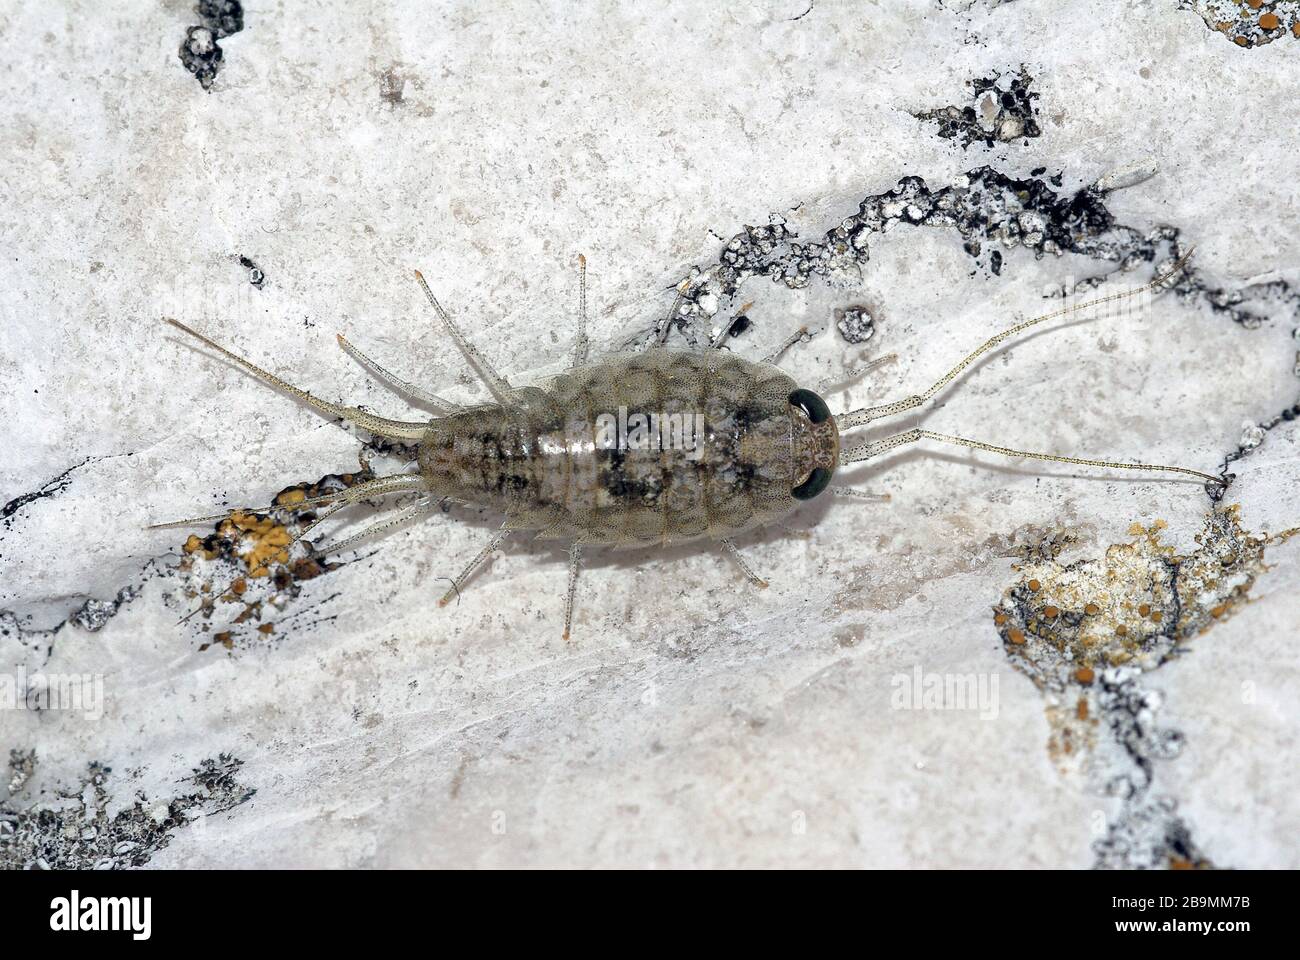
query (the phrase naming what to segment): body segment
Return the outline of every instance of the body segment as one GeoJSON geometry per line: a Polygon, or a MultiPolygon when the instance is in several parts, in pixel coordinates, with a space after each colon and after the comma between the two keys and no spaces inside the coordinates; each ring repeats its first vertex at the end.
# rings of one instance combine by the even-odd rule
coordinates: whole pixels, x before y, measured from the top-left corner
{"type": "Polygon", "coordinates": [[[789,402],[798,385],[781,370],[727,353],[658,349],[574,367],[542,388],[517,389],[517,406],[485,405],[434,421],[419,446],[420,471],[435,494],[494,505],[507,513],[509,528],[545,530],[545,536],[595,543],[631,544],[729,537],[784,516],[796,505],[790,491],[799,484],[807,415],[789,402]]]}

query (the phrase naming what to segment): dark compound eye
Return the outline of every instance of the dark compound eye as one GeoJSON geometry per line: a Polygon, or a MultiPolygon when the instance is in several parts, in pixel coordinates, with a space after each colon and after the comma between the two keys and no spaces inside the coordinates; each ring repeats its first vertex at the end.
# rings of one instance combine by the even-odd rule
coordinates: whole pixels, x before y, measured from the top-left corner
{"type": "MultiPolygon", "coordinates": [[[[821,424],[830,419],[832,415],[825,401],[814,392],[802,388],[793,391],[788,398],[789,403],[803,411],[813,424],[821,424]]],[[[806,480],[791,491],[792,498],[802,500],[812,499],[825,490],[831,479],[832,471],[824,468],[815,468],[809,475],[806,480]]]]}
{"type": "Polygon", "coordinates": [[[800,500],[808,500],[815,497],[825,490],[829,483],[832,475],[830,471],[824,468],[815,468],[804,482],[791,491],[791,497],[800,500]]]}
{"type": "Polygon", "coordinates": [[[792,405],[800,408],[805,412],[813,424],[818,424],[830,419],[831,413],[825,401],[814,392],[804,389],[797,389],[789,395],[788,400],[792,405]]]}

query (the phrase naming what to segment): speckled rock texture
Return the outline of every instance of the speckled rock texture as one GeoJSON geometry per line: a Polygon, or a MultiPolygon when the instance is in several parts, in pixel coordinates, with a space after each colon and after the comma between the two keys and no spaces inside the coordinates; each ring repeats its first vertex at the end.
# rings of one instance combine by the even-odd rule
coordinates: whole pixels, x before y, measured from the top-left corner
{"type": "MultiPolygon", "coordinates": [[[[1300,536],[1300,171],[1291,106],[1300,100],[1296,3],[963,2],[635,4],[147,2],[28,2],[0,9],[0,137],[7,166],[0,191],[0,765],[0,866],[484,866],[1299,867],[1300,536]],[[563,370],[577,326],[577,254],[587,254],[594,352],[712,340],[755,360],[807,325],[781,366],[840,411],[918,393],[984,340],[1020,319],[1144,283],[1195,245],[1193,260],[1168,290],[1125,309],[1051,323],[988,354],[923,411],[853,433],[854,441],[916,426],[1030,450],[1191,467],[1234,477],[1228,489],[918,443],[836,475],[889,501],[821,497],[737,546],[772,586],[755,591],[724,552],[710,545],[586,553],[571,641],[561,639],[568,544],[511,540],[446,609],[435,601],[502,518],[461,504],[321,563],[306,559],[288,503],[400,468],[410,450],[377,443],[256,382],[160,323],[175,316],[325,398],[401,418],[417,413],[337,348],[336,332],[413,382],[460,403],[487,397],[431,316],[411,275],[418,266],[483,353],[520,382],[563,370]],[[191,529],[146,530],[153,522],[212,514],[191,529]]],[[[362,529],[382,503],[333,517],[310,535],[317,544],[362,529]]]]}

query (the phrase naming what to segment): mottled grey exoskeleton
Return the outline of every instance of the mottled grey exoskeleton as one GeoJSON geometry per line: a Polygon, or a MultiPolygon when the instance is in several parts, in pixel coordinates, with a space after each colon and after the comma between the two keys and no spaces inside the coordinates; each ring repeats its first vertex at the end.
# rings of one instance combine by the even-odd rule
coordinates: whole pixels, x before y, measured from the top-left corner
{"type": "MultiPolygon", "coordinates": [[[[785,518],[802,502],[825,492],[837,467],[861,461],[924,438],[1010,456],[1082,465],[1188,474],[1218,485],[1219,478],[1181,467],[1113,462],[1022,451],[917,429],[841,449],[841,431],[921,407],[976,359],[1006,339],[1044,321],[1158,287],[1181,268],[1190,253],[1148,285],[1025,321],[989,339],[925,392],[895,402],[833,416],[822,398],[774,366],[785,349],[807,335],[803,329],[761,363],[720,350],[726,329],[704,350],[664,347],[669,329],[680,313],[682,293],[647,351],[587,362],[585,260],[581,257],[579,331],[571,368],[542,386],[512,387],[462,335],[417,272],[419,282],[448,333],[494,397],[493,402],[463,407],[428,393],[386,371],[339,335],[340,346],[381,380],[439,413],[427,422],[395,421],[319,399],[232,353],[176,320],[168,320],[261,380],[377,436],[415,445],[418,473],[376,478],[331,495],[299,501],[297,509],[333,502],[334,506],[297,537],[346,504],[395,493],[416,492],[425,495],[413,506],[317,553],[333,552],[408,520],[444,499],[489,505],[505,514],[504,524],[454,581],[441,603],[455,595],[474,570],[514,531],[535,531],[540,538],[571,540],[564,636],[569,636],[582,544],[663,544],[705,538],[722,543],[754,585],[767,586],[735,549],[734,537],[785,518]]],[[[846,488],[832,487],[835,492],[866,497],[846,488]]]]}

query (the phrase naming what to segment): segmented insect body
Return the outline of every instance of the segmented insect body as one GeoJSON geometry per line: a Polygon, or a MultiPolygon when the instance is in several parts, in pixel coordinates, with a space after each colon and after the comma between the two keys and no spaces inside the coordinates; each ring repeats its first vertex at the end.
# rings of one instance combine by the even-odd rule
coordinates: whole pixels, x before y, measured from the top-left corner
{"type": "MultiPolygon", "coordinates": [[[[585,262],[581,257],[579,331],[572,367],[543,386],[513,387],[459,331],[417,272],[417,278],[446,331],[493,396],[494,402],[465,407],[428,393],[382,368],[339,335],[340,346],[379,379],[437,412],[431,420],[399,421],[320,399],[222,347],[176,320],[170,322],[266,383],[380,437],[415,446],[418,472],[375,478],[330,495],[299,500],[294,509],[330,506],[297,533],[295,542],[347,505],[403,492],[422,495],[416,503],[366,529],[312,553],[332,553],[429,511],[436,502],[448,499],[496,507],[506,515],[503,525],[453,581],[440,603],[447,603],[477,568],[516,530],[536,531],[539,537],[571,540],[564,637],[568,637],[583,544],[635,545],[708,538],[719,542],[754,586],[767,586],[737,550],[732,538],[787,516],[799,503],[825,492],[836,469],[926,439],[1002,455],[1088,466],[1183,474],[1222,485],[1223,479],[1182,467],[1086,459],[1018,450],[916,428],[841,449],[841,432],[923,407],[981,356],[1025,329],[1064,315],[1157,288],[1183,268],[1190,250],[1166,273],[1142,287],[1022,322],[988,339],[924,392],[888,403],[832,415],[825,401],[774,366],[786,348],[807,337],[802,329],[762,362],[751,362],[722,349],[725,331],[705,351],[669,349],[663,343],[680,304],[676,304],[647,352],[587,362],[585,262]]],[[[835,492],[871,499],[886,499],[835,486],[835,492]]],[[[158,525],[189,526],[225,515],[158,525]]]]}
{"type": "Polygon", "coordinates": [[[572,368],[543,387],[517,390],[517,406],[485,405],[433,421],[419,445],[419,467],[432,494],[493,506],[508,514],[508,528],[540,530],[544,537],[607,544],[669,543],[704,537],[723,540],[784,517],[811,491],[806,485],[816,470],[829,476],[837,450],[837,434],[821,403],[807,400],[792,378],[769,364],[751,362],[729,353],[659,349],[572,368]]]}

